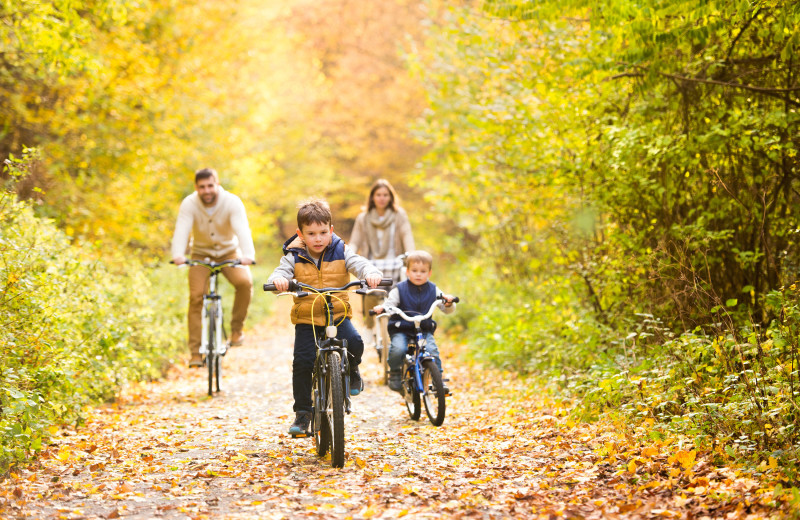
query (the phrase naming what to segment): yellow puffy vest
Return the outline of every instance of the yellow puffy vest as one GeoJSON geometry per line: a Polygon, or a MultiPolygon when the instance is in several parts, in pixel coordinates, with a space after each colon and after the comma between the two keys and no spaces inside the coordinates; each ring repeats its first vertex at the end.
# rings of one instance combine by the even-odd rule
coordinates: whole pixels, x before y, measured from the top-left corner
{"type": "MultiPolygon", "coordinates": [[[[323,253],[319,266],[308,254],[304,249],[290,249],[295,258],[294,275],[296,280],[316,288],[333,287],[341,287],[350,282],[350,275],[346,267],[344,253],[344,242],[334,234],[331,243],[323,253]]],[[[294,304],[291,310],[291,323],[296,324],[313,324],[317,326],[326,326],[326,314],[325,297],[312,294],[301,298],[294,297],[294,304]]],[[[352,311],[347,292],[332,293],[332,299],[334,306],[334,324],[340,321],[345,317],[352,318],[352,311]]]]}

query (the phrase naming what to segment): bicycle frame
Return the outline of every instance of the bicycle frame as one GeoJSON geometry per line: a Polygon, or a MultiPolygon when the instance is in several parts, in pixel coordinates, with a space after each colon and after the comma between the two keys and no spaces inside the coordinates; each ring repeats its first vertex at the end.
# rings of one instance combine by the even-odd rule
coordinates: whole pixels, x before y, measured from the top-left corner
{"type": "Polygon", "coordinates": [[[220,392],[221,368],[221,359],[228,351],[227,335],[224,328],[223,312],[221,296],[217,291],[218,285],[218,276],[224,268],[241,265],[241,259],[227,260],[219,263],[194,260],[188,259],[185,263],[189,266],[201,266],[210,270],[209,276],[208,289],[203,296],[203,304],[201,314],[201,343],[199,351],[208,369],[208,395],[212,396],[216,385],[216,392],[220,392]]]}

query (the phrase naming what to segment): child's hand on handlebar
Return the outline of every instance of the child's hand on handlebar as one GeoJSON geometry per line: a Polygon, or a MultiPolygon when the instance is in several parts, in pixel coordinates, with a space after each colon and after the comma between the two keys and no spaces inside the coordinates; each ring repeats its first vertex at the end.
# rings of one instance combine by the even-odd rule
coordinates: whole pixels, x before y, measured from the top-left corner
{"type": "Polygon", "coordinates": [[[277,291],[282,292],[286,292],[289,287],[289,282],[286,278],[280,277],[276,277],[272,282],[277,290],[277,291]]]}
{"type": "Polygon", "coordinates": [[[370,288],[377,288],[383,278],[379,275],[373,274],[365,276],[365,279],[370,288]]]}
{"type": "Polygon", "coordinates": [[[445,303],[444,302],[445,307],[450,307],[452,306],[454,297],[450,295],[443,294],[442,296],[445,303]]]}
{"type": "Polygon", "coordinates": [[[383,307],[379,305],[373,308],[374,313],[377,315],[379,315],[383,313],[384,311],[383,307]]]}

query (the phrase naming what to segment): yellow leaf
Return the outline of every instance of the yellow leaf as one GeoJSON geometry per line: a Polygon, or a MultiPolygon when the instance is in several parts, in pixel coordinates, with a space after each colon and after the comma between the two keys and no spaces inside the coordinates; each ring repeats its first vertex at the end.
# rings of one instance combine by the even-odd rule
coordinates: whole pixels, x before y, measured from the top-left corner
{"type": "Polygon", "coordinates": [[[676,461],[682,466],[686,469],[690,468],[694,465],[696,458],[696,449],[689,452],[682,450],[680,450],[675,456],[676,461]]]}
{"type": "Polygon", "coordinates": [[[360,467],[360,468],[364,468],[366,466],[366,462],[363,459],[356,457],[355,460],[356,465],[360,467]]]}
{"type": "Polygon", "coordinates": [[[636,464],[634,460],[631,460],[628,464],[627,468],[630,473],[635,473],[637,468],[636,464]]]}
{"type": "Polygon", "coordinates": [[[647,447],[642,450],[641,455],[642,457],[646,457],[651,458],[657,455],[658,455],[658,449],[654,447],[647,447]]]}
{"type": "Polygon", "coordinates": [[[393,470],[394,469],[393,466],[387,463],[383,466],[382,470],[385,472],[389,472],[393,470]]]}
{"type": "Polygon", "coordinates": [[[768,460],[768,462],[769,468],[774,470],[778,468],[778,463],[776,459],[774,457],[770,456],[768,460]]]}

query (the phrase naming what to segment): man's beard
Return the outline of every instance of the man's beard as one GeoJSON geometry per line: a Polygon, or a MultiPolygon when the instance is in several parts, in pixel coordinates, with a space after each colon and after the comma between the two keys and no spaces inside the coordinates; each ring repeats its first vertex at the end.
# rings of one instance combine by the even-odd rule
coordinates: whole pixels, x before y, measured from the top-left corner
{"type": "Polygon", "coordinates": [[[211,194],[207,195],[201,196],[201,199],[205,206],[212,206],[216,202],[217,194],[211,194]]]}

